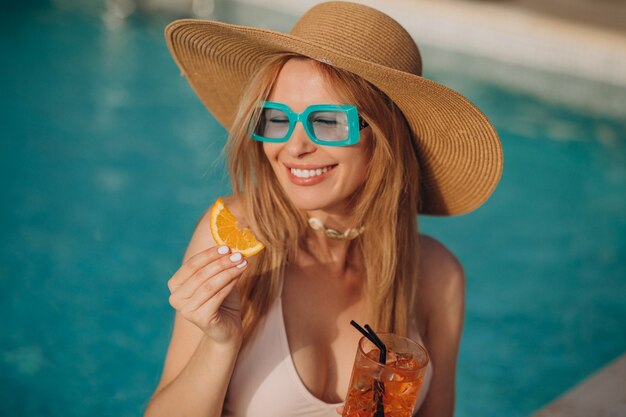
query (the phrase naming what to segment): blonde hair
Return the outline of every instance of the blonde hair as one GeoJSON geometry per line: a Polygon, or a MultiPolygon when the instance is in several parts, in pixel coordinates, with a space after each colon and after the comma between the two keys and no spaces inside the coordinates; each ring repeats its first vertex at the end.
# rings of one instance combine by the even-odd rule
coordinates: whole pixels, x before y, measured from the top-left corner
{"type": "MultiPolygon", "coordinates": [[[[369,324],[378,331],[406,334],[414,309],[418,268],[418,252],[417,215],[419,187],[417,158],[412,149],[412,134],[402,113],[386,95],[370,83],[351,73],[314,61],[339,98],[357,106],[359,113],[368,123],[372,130],[371,158],[365,183],[354,197],[353,227],[366,225],[365,232],[354,241],[365,267],[369,324]]],[[[250,227],[267,248],[251,260],[250,265],[239,284],[244,332],[244,343],[250,338],[259,322],[278,295],[286,265],[294,260],[308,227],[306,214],[292,204],[281,188],[263,151],[262,144],[251,140],[248,126],[259,118],[257,103],[267,98],[283,65],[291,58],[306,59],[295,54],[276,54],[263,63],[245,89],[226,146],[226,152],[234,197],[240,201],[250,227]]]]}

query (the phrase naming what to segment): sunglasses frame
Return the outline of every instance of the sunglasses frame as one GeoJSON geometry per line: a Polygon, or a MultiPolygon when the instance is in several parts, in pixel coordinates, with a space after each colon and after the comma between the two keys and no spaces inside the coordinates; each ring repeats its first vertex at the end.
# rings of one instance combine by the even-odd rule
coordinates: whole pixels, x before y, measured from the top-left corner
{"type": "Polygon", "coordinates": [[[289,129],[283,138],[268,138],[259,135],[254,132],[254,127],[251,128],[251,135],[252,139],[262,142],[280,143],[287,142],[292,134],[298,121],[302,124],[310,140],[319,145],[328,146],[349,146],[358,143],[360,136],[360,131],[369,125],[358,115],[357,106],[341,104],[317,104],[309,106],[301,113],[295,113],[285,104],[276,102],[264,101],[258,105],[263,109],[274,109],[282,111],[287,115],[289,122],[289,129]],[[313,128],[308,121],[308,117],[311,112],[324,111],[341,112],[346,114],[348,123],[348,137],[340,141],[328,141],[316,139],[313,128]]]}

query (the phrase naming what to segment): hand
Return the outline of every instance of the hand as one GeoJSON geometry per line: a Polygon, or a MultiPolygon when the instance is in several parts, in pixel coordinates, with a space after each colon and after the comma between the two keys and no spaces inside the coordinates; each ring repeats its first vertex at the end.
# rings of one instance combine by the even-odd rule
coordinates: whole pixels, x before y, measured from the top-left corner
{"type": "Polygon", "coordinates": [[[344,407],[345,408],[342,404],[342,406],[340,406],[336,408],[336,412],[340,415],[342,415],[344,411],[344,407]]]}
{"type": "Polygon", "coordinates": [[[188,259],[168,281],[168,287],[171,293],[169,302],[184,318],[193,323],[203,331],[206,335],[217,343],[226,344],[240,341],[243,332],[242,326],[239,295],[236,286],[239,278],[247,266],[247,261],[238,253],[232,254],[228,246],[210,248],[195,255],[188,259]]]}

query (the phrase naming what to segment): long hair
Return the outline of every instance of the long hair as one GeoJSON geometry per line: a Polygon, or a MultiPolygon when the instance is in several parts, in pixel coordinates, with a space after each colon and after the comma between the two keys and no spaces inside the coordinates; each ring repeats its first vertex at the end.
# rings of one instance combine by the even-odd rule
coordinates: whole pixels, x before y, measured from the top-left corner
{"type": "MultiPolygon", "coordinates": [[[[411,144],[413,137],[406,120],[396,105],[379,89],[356,75],[313,60],[329,83],[333,86],[335,94],[346,103],[354,104],[372,129],[371,157],[365,182],[353,197],[353,227],[365,225],[365,232],[354,241],[364,263],[366,278],[366,301],[369,321],[377,331],[391,332],[406,335],[414,310],[419,258],[419,243],[417,231],[417,213],[419,184],[417,159],[411,144]]],[[[293,261],[308,227],[306,214],[293,205],[283,191],[263,151],[262,143],[250,140],[250,128],[259,118],[258,102],[267,98],[283,65],[291,58],[307,59],[296,54],[276,54],[263,63],[245,89],[226,146],[226,152],[234,197],[241,202],[249,226],[267,248],[252,259],[239,284],[244,333],[244,345],[248,341],[262,318],[278,295],[286,266],[293,261]]]]}

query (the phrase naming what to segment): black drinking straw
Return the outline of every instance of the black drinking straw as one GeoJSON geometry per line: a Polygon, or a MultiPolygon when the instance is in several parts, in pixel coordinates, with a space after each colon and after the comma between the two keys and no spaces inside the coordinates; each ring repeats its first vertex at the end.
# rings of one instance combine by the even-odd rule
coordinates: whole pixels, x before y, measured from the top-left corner
{"type": "Polygon", "coordinates": [[[379,362],[384,365],[386,365],[386,357],[387,349],[385,345],[380,339],[370,326],[367,324],[365,324],[365,327],[369,333],[376,342],[374,343],[380,348],[379,362]]]}
{"type": "Polygon", "coordinates": [[[353,320],[349,323],[354,327],[361,333],[377,347],[378,347],[380,351],[379,358],[379,362],[384,365],[386,365],[386,357],[387,349],[385,345],[369,325],[365,323],[365,327],[367,330],[364,329],[358,324],[353,320]]]}
{"type": "Polygon", "coordinates": [[[378,347],[378,343],[376,341],[371,335],[370,333],[369,333],[353,320],[351,320],[350,324],[358,330],[365,337],[378,347]]]}
{"type": "MultiPolygon", "coordinates": [[[[373,330],[368,324],[364,325],[367,330],[364,329],[353,320],[349,323],[354,327],[376,346],[380,349],[379,361],[383,366],[386,365],[386,354],[387,348],[373,330]]],[[[383,382],[375,380],[373,388],[374,390],[374,397],[376,400],[376,411],[373,417],[384,417],[384,406],[382,396],[385,390],[383,382]]]]}
{"type": "MultiPolygon", "coordinates": [[[[374,390],[375,396],[378,396],[376,404],[377,408],[374,417],[384,417],[384,407],[382,399],[382,394],[386,390],[382,381],[376,381],[375,383],[374,390]]],[[[367,324],[365,324],[365,328],[376,342],[375,344],[379,347],[380,351],[379,357],[379,361],[383,366],[386,365],[386,357],[387,349],[384,343],[380,339],[371,327],[367,324]]]]}

